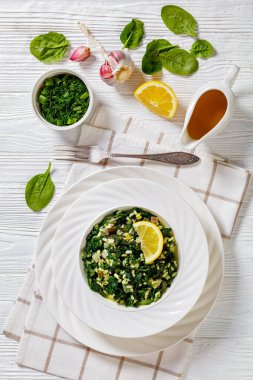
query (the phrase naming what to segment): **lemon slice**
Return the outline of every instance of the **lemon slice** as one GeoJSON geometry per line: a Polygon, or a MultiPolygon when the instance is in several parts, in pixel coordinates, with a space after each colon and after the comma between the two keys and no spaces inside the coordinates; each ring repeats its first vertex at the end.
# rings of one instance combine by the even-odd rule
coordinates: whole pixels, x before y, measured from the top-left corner
{"type": "Polygon", "coordinates": [[[152,81],[146,82],[139,86],[134,93],[135,98],[139,101],[151,111],[167,119],[172,119],[176,111],[177,107],[177,100],[176,95],[173,90],[173,89],[163,82],[162,81],[152,81]]]}
{"type": "Polygon", "coordinates": [[[146,221],[140,221],[133,224],[134,228],[136,231],[141,241],[141,246],[143,253],[145,257],[145,261],[147,264],[151,263],[158,258],[161,254],[163,250],[163,236],[158,226],[150,222],[146,221]]]}

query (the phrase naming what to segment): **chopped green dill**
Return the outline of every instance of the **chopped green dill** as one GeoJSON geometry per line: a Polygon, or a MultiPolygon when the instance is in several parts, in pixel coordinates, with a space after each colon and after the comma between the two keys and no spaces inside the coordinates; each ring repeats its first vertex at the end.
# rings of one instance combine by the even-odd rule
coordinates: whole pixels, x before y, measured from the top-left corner
{"type": "Polygon", "coordinates": [[[59,126],[67,126],[75,123],[80,120],[87,111],[89,104],[89,93],[87,88],[83,81],[76,76],[68,74],[62,74],[46,79],[38,94],[37,98],[40,108],[41,115],[50,123],[59,126]]]}
{"type": "Polygon", "coordinates": [[[172,229],[163,225],[157,217],[149,212],[139,208],[134,208],[126,210],[119,210],[107,216],[98,224],[93,227],[86,240],[86,244],[82,252],[82,258],[84,271],[87,276],[88,283],[91,289],[104,297],[116,302],[122,305],[135,307],[143,305],[147,305],[160,299],[170,285],[177,274],[178,269],[177,250],[177,244],[172,229]],[[164,244],[162,254],[152,263],[146,264],[138,236],[132,224],[140,220],[150,221],[159,227],[164,237],[164,244]]]}

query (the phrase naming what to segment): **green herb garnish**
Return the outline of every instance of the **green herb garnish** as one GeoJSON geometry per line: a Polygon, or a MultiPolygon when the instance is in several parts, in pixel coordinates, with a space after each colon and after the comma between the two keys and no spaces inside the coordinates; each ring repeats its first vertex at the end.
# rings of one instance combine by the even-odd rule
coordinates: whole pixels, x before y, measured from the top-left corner
{"type": "Polygon", "coordinates": [[[67,74],[62,74],[51,78],[46,79],[43,86],[38,94],[38,103],[39,101],[41,115],[49,122],[58,126],[65,126],[73,124],[80,120],[87,111],[89,104],[89,93],[87,87],[81,79],[73,75],[67,74]]]}
{"type": "Polygon", "coordinates": [[[135,307],[143,305],[147,305],[160,299],[164,293],[170,286],[178,271],[177,252],[177,244],[171,228],[164,227],[157,217],[142,209],[136,208],[132,209],[116,211],[110,215],[106,216],[101,222],[93,227],[86,240],[86,245],[82,252],[83,267],[87,277],[88,283],[91,289],[104,297],[116,302],[122,305],[135,307]],[[145,260],[137,234],[133,226],[135,222],[141,220],[150,221],[159,227],[164,237],[164,244],[162,254],[153,262],[146,265],[145,260]]]}
{"type": "Polygon", "coordinates": [[[214,49],[211,43],[206,40],[197,40],[192,46],[191,51],[190,49],[191,54],[195,56],[196,57],[206,59],[212,56],[214,52],[214,49]]]}
{"type": "Polygon", "coordinates": [[[120,39],[123,45],[123,48],[135,49],[136,48],[140,45],[144,34],[144,30],[143,23],[141,20],[137,19],[133,19],[130,23],[125,26],[120,36],[120,39]]]}
{"type": "Polygon", "coordinates": [[[28,182],[26,186],[25,192],[25,196],[26,202],[29,208],[30,208],[34,211],[41,211],[49,203],[53,196],[55,189],[54,183],[52,182],[50,174],[51,162],[50,162],[47,169],[45,173],[39,174],[31,178],[28,182]]]}
{"type": "Polygon", "coordinates": [[[173,33],[177,34],[188,35],[192,37],[196,37],[196,33],[195,31],[197,24],[197,23],[193,16],[189,13],[183,9],[177,6],[173,5],[168,5],[163,7],[162,6],[161,15],[162,19],[164,23],[173,33]]]}
{"type": "Polygon", "coordinates": [[[68,48],[69,44],[67,40],[64,35],[56,32],[48,32],[50,33],[40,35],[36,37],[31,41],[30,46],[30,52],[39,60],[44,63],[52,63],[61,60],[64,56],[68,48]]]}

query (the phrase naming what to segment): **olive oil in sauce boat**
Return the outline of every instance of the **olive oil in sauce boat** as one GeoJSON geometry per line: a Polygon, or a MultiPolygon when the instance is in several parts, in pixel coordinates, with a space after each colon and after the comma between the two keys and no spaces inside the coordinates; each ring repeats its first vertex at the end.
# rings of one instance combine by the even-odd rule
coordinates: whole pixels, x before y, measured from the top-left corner
{"type": "Polygon", "coordinates": [[[197,145],[218,133],[227,126],[232,116],[234,109],[234,95],[231,88],[239,72],[239,68],[237,65],[233,65],[228,72],[223,81],[216,81],[210,82],[200,87],[194,95],[188,107],[185,118],[183,129],[180,138],[180,142],[182,147],[190,150],[194,149],[197,145]]]}

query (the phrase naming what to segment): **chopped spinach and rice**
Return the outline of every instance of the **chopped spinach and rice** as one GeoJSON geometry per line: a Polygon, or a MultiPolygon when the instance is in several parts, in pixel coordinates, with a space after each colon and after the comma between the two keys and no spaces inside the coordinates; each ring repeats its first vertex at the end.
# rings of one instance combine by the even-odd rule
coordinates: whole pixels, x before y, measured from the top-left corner
{"type": "Polygon", "coordinates": [[[87,276],[88,283],[91,289],[104,297],[116,302],[122,305],[135,307],[143,305],[147,305],[160,299],[164,293],[170,286],[178,271],[177,250],[177,244],[172,229],[164,226],[157,217],[149,212],[139,208],[134,208],[126,210],[118,210],[107,216],[98,224],[94,226],[87,238],[85,247],[82,252],[82,258],[84,271],[87,276]],[[161,231],[164,239],[162,254],[152,263],[146,264],[142,250],[140,240],[133,226],[134,223],[141,220],[148,221],[157,225],[161,231]]]}

